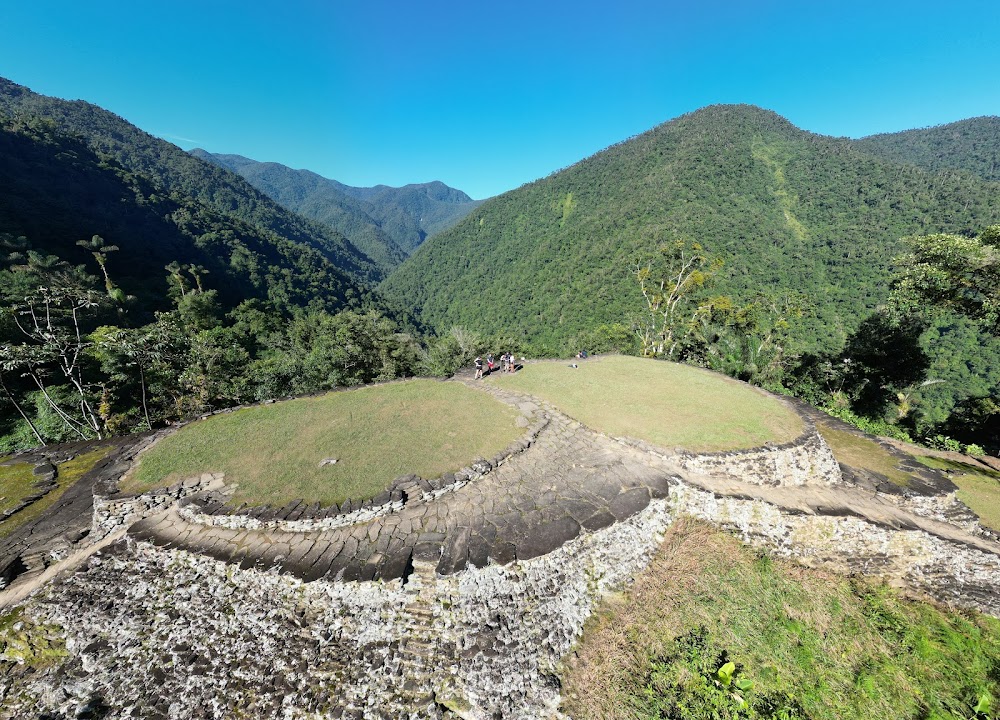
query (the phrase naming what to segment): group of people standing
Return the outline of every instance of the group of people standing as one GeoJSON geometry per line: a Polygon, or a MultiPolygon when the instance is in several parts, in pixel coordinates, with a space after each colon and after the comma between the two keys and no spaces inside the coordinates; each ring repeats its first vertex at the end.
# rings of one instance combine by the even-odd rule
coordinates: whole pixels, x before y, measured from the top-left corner
{"type": "MultiPolygon", "coordinates": [[[[480,356],[475,357],[475,379],[481,379],[484,377],[484,368],[487,374],[492,374],[496,368],[494,354],[488,353],[485,360],[485,367],[483,358],[480,356]]],[[[500,357],[500,364],[499,368],[501,372],[508,372],[512,373],[516,371],[516,361],[512,353],[508,352],[504,352],[500,357]]]]}

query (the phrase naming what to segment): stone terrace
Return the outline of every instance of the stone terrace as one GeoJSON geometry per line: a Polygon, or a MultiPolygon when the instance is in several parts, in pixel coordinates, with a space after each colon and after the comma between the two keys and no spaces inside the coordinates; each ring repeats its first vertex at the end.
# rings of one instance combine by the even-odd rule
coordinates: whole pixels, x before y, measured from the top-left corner
{"type": "MultiPolygon", "coordinates": [[[[527,435],[508,453],[444,480],[402,479],[379,502],[327,511],[297,504],[263,513],[228,508],[224,478],[208,475],[136,498],[97,498],[91,532],[64,566],[81,570],[50,582],[22,606],[29,627],[63,627],[68,658],[39,672],[13,665],[0,675],[1,718],[40,714],[72,718],[100,706],[112,717],[223,717],[238,711],[253,717],[452,718],[560,718],[557,665],[579,636],[584,621],[602,594],[621,586],[647,563],[666,527],[681,513],[705,519],[777,554],[831,569],[879,575],[905,588],[1000,616],[1000,545],[955,498],[947,479],[926,474],[914,491],[881,491],[878,479],[843,473],[812,425],[795,442],[743,452],[695,456],[596,433],[544,402],[465,378],[458,378],[518,408],[527,435]]],[[[44,579],[26,574],[0,595],[0,606],[17,602],[44,579]]],[[[117,460],[108,467],[118,472],[119,477],[127,464],[117,460]]]]}

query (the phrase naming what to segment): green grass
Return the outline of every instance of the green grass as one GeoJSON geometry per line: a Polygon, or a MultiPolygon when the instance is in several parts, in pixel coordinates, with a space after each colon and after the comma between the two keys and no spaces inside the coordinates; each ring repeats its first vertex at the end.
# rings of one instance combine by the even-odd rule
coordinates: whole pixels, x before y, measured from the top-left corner
{"type": "Polygon", "coordinates": [[[777,400],[744,384],[714,373],[684,365],[631,357],[613,356],[595,359],[529,364],[516,374],[490,378],[491,382],[542,398],[591,428],[614,436],[638,438],[665,448],[678,447],[693,451],[718,451],[757,447],[769,441],[780,443],[792,440],[804,430],[803,423],[796,413],[777,400]],[[578,364],[577,370],[569,366],[571,362],[578,364]]]}
{"type": "Polygon", "coordinates": [[[160,441],[142,455],[137,470],[121,484],[124,491],[139,491],[168,484],[202,472],[224,471],[227,482],[238,483],[236,501],[277,504],[300,498],[325,504],[375,496],[399,475],[413,473],[428,478],[459,469],[479,456],[493,456],[523,433],[515,424],[516,411],[483,393],[453,382],[411,380],[245,409],[195,422],[160,441]],[[338,464],[318,467],[323,458],[338,458],[338,464]]]}
{"type": "Polygon", "coordinates": [[[8,510],[14,507],[26,497],[34,492],[32,485],[37,478],[32,473],[34,466],[28,463],[19,463],[0,467],[0,512],[8,510]]]}
{"type": "Polygon", "coordinates": [[[678,718],[810,718],[816,720],[863,720],[907,718],[973,718],[972,708],[985,693],[1000,699],[1000,620],[978,614],[943,610],[931,604],[904,600],[887,586],[831,575],[759,554],[727,534],[690,521],[682,521],[669,530],[659,553],[626,593],[607,601],[586,624],[584,635],[563,672],[564,711],[578,720],[678,718]],[[728,661],[736,664],[732,683],[726,687],[716,672],[728,661]],[[752,685],[742,692],[744,707],[733,697],[738,680],[752,685]]]}
{"type": "Polygon", "coordinates": [[[982,524],[1000,533],[1000,473],[960,462],[937,457],[921,456],[915,459],[929,467],[940,470],[951,471],[950,478],[959,488],[957,497],[978,515],[982,524]]]}
{"type": "Polygon", "coordinates": [[[64,633],[61,628],[55,625],[39,625],[24,617],[21,608],[17,608],[0,616],[0,660],[22,664],[39,671],[56,664],[68,655],[65,646],[64,633]]]}
{"type": "MultiPolygon", "coordinates": [[[[34,503],[18,512],[0,524],[0,537],[5,537],[21,526],[36,519],[59,499],[67,489],[110,452],[111,447],[100,447],[57,465],[56,487],[34,503]]],[[[12,486],[21,486],[24,482],[12,478],[19,476],[25,471],[20,468],[10,475],[12,486]]],[[[12,469],[0,467],[0,478],[8,479],[5,472],[12,469]]],[[[29,474],[32,466],[28,465],[29,474]]]]}
{"type": "Polygon", "coordinates": [[[911,475],[899,468],[895,457],[876,442],[858,434],[843,430],[832,428],[822,423],[817,423],[817,429],[830,447],[837,461],[852,467],[875,472],[885,476],[892,483],[905,488],[911,482],[911,475]]]}

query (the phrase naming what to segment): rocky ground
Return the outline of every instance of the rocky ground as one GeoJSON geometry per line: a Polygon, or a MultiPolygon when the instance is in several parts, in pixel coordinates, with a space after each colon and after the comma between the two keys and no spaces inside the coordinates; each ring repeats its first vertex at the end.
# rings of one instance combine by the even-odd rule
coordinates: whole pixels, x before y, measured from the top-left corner
{"type": "Polygon", "coordinates": [[[19,559],[23,544],[0,544],[0,562],[12,582],[0,599],[9,611],[0,624],[3,652],[0,717],[340,717],[523,718],[559,716],[559,665],[601,595],[627,582],[648,562],[661,534],[680,512],[734,530],[748,541],[816,566],[880,575],[915,592],[1000,616],[1000,545],[954,497],[954,487],[942,476],[920,467],[921,481],[904,491],[868,475],[842,471],[812,425],[796,442],[749,452],[694,456],[600,435],[534,398],[479,386],[521,410],[526,435],[507,451],[443,479],[400,478],[380,499],[338,508],[291,506],[263,511],[228,507],[224,477],[206,476],[139,498],[113,495],[110,487],[142,443],[126,443],[78,495],[104,490],[97,503],[48,514],[47,526],[90,524],[48,578],[19,559]]]}

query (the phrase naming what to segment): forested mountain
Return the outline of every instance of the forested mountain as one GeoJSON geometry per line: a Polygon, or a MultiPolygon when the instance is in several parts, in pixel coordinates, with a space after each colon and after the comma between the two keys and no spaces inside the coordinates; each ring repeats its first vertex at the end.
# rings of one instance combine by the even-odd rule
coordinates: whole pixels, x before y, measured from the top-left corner
{"type": "Polygon", "coordinates": [[[949,169],[966,171],[990,181],[1000,181],[1000,117],[988,116],[964,120],[934,127],[887,134],[873,135],[857,141],[857,146],[891,161],[908,162],[932,171],[949,169]]]}
{"type": "Polygon", "coordinates": [[[371,259],[331,228],[305,219],[282,207],[235,174],[194,157],[174,145],[150,135],[110,112],[84,101],[67,101],[40,95],[0,77],[0,114],[20,121],[35,117],[52,123],[52,131],[62,136],[74,135],[102,160],[113,160],[123,169],[143,179],[148,185],[148,195],[191,207],[199,204],[205,212],[244,226],[240,232],[250,231],[263,242],[275,246],[305,245],[315,249],[331,264],[355,281],[366,282],[378,279],[382,275],[371,259]]]}
{"type": "Polygon", "coordinates": [[[213,154],[196,148],[192,155],[236,172],[256,188],[287,208],[299,214],[330,226],[345,236],[387,271],[393,269],[427,237],[452,227],[482,202],[473,200],[467,195],[440,182],[413,184],[398,188],[381,185],[370,188],[351,187],[306,170],[294,170],[278,163],[257,161],[234,154],[213,154]]]}
{"type": "Polygon", "coordinates": [[[0,446],[0,454],[40,444],[145,430],[220,407],[414,374],[421,359],[421,345],[384,312],[386,305],[370,285],[380,274],[373,262],[335,231],[283,209],[233,173],[197,159],[94,106],[44,98],[11,83],[0,83],[0,446]]]}
{"type": "Polygon", "coordinates": [[[114,160],[96,153],[81,137],[60,134],[51,122],[21,115],[18,120],[0,117],[0,177],[4,180],[0,199],[0,234],[26,238],[31,249],[50,253],[74,264],[92,264],[91,253],[75,244],[96,235],[120,249],[109,260],[110,271],[123,291],[138,298],[136,309],[141,315],[170,307],[166,264],[192,264],[208,269],[205,286],[217,289],[225,310],[252,296],[271,300],[278,307],[313,305],[331,310],[359,304],[372,294],[353,277],[332,263],[326,254],[307,243],[296,243],[236,217],[222,213],[177,191],[169,192],[148,177],[125,169],[114,160]]]}
{"type": "Polygon", "coordinates": [[[443,329],[457,323],[483,332],[515,332],[542,347],[563,348],[596,324],[627,321],[646,309],[634,275],[635,266],[652,258],[658,245],[680,238],[695,240],[726,261],[717,290],[743,300],[756,293],[801,292],[812,306],[810,314],[796,323],[795,338],[798,349],[836,349],[886,295],[889,266],[903,236],[931,232],[971,233],[1000,219],[1000,186],[961,172],[934,172],[873,156],[849,140],[824,137],[799,130],[776,114],[752,106],[712,106],[673,120],[548,177],[488,201],[457,226],[425,244],[381,285],[387,294],[406,299],[431,324],[443,329]]]}
{"type": "Polygon", "coordinates": [[[403,249],[411,252],[427,238],[452,227],[484,201],[472,200],[466,193],[450,187],[439,181],[426,183],[412,184],[397,188],[382,185],[366,188],[343,186],[345,192],[368,203],[384,229],[393,234],[403,249]]]}

